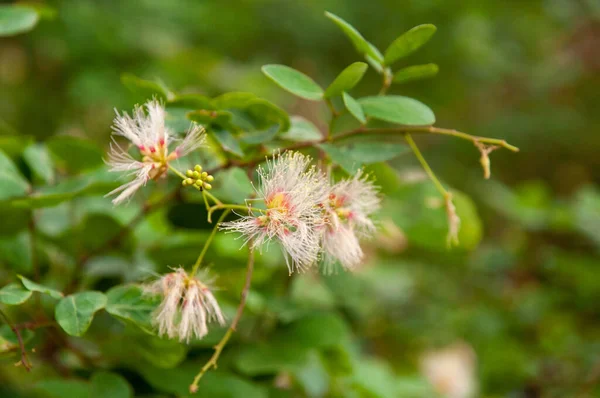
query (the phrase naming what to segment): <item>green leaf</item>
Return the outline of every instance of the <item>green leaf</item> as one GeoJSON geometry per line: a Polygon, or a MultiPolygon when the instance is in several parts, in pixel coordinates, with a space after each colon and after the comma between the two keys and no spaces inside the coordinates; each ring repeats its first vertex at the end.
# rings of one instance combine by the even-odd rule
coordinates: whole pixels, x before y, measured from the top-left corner
{"type": "Polygon", "coordinates": [[[109,314],[121,319],[132,322],[144,330],[150,332],[152,332],[151,315],[159,303],[159,300],[155,297],[145,295],[140,287],[135,285],[126,285],[124,286],[116,286],[109,290],[106,294],[107,299],[106,310],[109,314]]]}
{"type": "Polygon", "coordinates": [[[11,266],[16,272],[28,273],[32,271],[33,266],[32,251],[33,250],[31,237],[29,231],[22,231],[12,236],[7,236],[0,239],[0,258],[2,258],[6,264],[11,266]]]}
{"type": "Polygon", "coordinates": [[[63,293],[56,290],[39,284],[32,281],[21,275],[16,275],[20,279],[26,289],[33,292],[38,292],[49,295],[54,298],[59,299],[64,297],[63,293]]]}
{"type": "Polygon", "coordinates": [[[211,125],[226,126],[230,121],[232,117],[231,112],[220,110],[209,110],[201,109],[187,113],[187,118],[199,124],[206,125],[211,125]]]}
{"type": "Polygon", "coordinates": [[[213,103],[212,99],[206,96],[198,94],[181,94],[176,96],[168,102],[168,107],[180,108],[212,110],[217,109],[213,103]]]}
{"type": "Polygon", "coordinates": [[[342,94],[342,92],[350,90],[358,84],[364,75],[368,68],[367,64],[363,62],[355,62],[344,69],[329,86],[324,93],[324,97],[327,98],[342,94]]]}
{"type": "Polygon", "coordinates": [[[95,313],[105,307],[108,298],[101,292],[89,291],[68,296],[62,299],[57,305],[55,309],[55,318],[58,323],[67,334],[74,336],[82,336],[88,329],[93,319],[95,313]]]}
{"type": "Polygon", "coordinates": [[[370,43],[350,24],[341,18],[329,12],[325,12],[326,17],[333,21],[351,41],[355,48],[359,53],[370,57],[380,65],[383,61],[383,57],[379,51],[370,43]]]}
{"type": "Polygon", "coordinates": [[[385,65],[390,65],[399,59],[408,55],[415,51],[427,42],[433,35],[437,29],[433,24],[423,24],[415,27],[406,32],[392,42],[385,52],[384,61],[385,65]]]}
{"type": "Polygon", "coordinates": [[[353,115],[361,124],[366,124],[366,118],[363,110],[361,105],[351,96],[347,93],[345,91],[342,95],[344,104],[349,113],[353,115]]]}
{"type": "Polygon", "coordinates": [[[0,302],[9,305],[19,305],[27,301],[33,292],[23,289],[21,285],[14,283],[6,286],[0,289],[0,302]]]}
{"type": "Polygon", "coordinates": [[[225,151],[229,152],[240,157],[244,157],[244,153],[239,144],[236,138],[233,134],[227,130],[215,127],[212,127],[210,131],[225,151]]]}
{"type": "Polygon", "coordinates": [[[408,151],[408,147],[404,144],[383,142],[354,142],[343,145],[326,143],[319,145],[330,157],[333,161],[337,163],[346,171],[351,174],[355,172],[364,165],[391,160],[402,153],[408,151]]]}
{"type": "Polygon", "coordinates": [[[24,195],[29,189],[29,184],[19,172],[17,168],[9,157],[0,150],[0,200],[24,195]]]}
{"type": "Polygon", "coordinates": [[[291,116],[291,127],[286,133],[281,136],[281,138],[288,140],[301,142],[306,141],[316,141],[322,139],[322,134],[316,126],[311,122],[303,117],[299,116],[291,116]]]}
{"type": "Polygon", "coordinates": [[[142,79],[130,73],[125,73],[121,75],[121,81],[124,86],[132,92],[144,99],[150,99],[156,97],[156,98],[165,100],[169,99],[173,99],[174,95],[162,84],[152,81],[142,79]]]}
{"type": "Polygon", "coordinates": [[[238,167],[234,167],[220,172],[216,176],[214,186],[216,187],[214,190],[214,194],[222,200],[232,203],[244,203],[245,199],[250,197],[250,196],[254,191],[252,184],[246,172],[242,169],[238,167]]]}
{"type": "Polygon", "coordinates": [[[417,80],[429,78],[438,74],[439,68],[436,64],[432,63],[428,63],[430,64],[416,65],[412,66],[401,69],[397,71],[394,75],[393,79],[393,83],[399,84],[417,80]]]}
{"type": "MultiPolygon", "coordinates": [[[[0,352],[2,352],[4,347],[4,343],[6,342],[11,345],[15,347],[19,347],[19,342],[17,337],[13,331],[8,324],[3,324],[0,328],[0,352]]],[[[35,335],[33,331],[26,329],[22,329],[20,333],[22,339],[25,344],[31,340],[35,335]]]]}
{"type": "Polygon", "coordinates": [[[45,145],[41,144],[33,144],[26,148],[23,153],[23,157],[35,177],[45,183],[53,183],[55,176],[53,162],[45,145]]]}
{"type": "Polygon", "coordinates": [[[48,149],[52,154],[58,166],[67,170],[72,173],[78,173],[87,170],[95,169],[104,164],[103,159],[103,151],[90,141],[70,136],[55,136],[46,141],[46,145],[48,149]]]}
{"type": "Polygon", "coordinates": [[[256,131],[251,131],[240,134],[238,137],[239,140],[247,144],[253,145],[257,145],[265,143],[271,141],[277,134],[279,130],[279,125],[274,125],[266,130],[256,131]]]}
{"type": "Polygon", "coordinates": [[[405,125],[432,125],[435,121],[435,116],[432,110],[424,104],[412,98],[401,96],[375,96],[371,97],[365,97],[358,100],[361,105],[366,115],[384,121],[405,125]]]}
{"type": "Polygon", "coordinates": [[[262,68],[263,73],[269,78],[282,88],[297,96],[310,100],[319,100],[323,98],[323,89],[309,77],[302,73],[294,69],[284,65],[278,65],[272,64],[270,65],[264,65],[262,68]]]}
{"type": "Polygon", "coordinates": [[[10,36],[26,32],[30,30],[35,26],[39,19],[38,14],[34,9],[26,6],[12,5],[0,5],[0,37],[5,36],[10,36]]]}
{"type": "Polygon", "coordinates": [[[131,387],[125,378],[115,373],[102,371],[102,372],[95,372],[91,378],[90,393],[89,398],[128,398],[133,396],[132,388],[131,387]]]}
{"type": "Polygon", "coordinates": [[[46,398],[90,398],[89,384],[86,382],[76,380],[50,379],[46,379],[39,382],[35,385],[35,390],[39,392],[38,396],[46,398]]]}

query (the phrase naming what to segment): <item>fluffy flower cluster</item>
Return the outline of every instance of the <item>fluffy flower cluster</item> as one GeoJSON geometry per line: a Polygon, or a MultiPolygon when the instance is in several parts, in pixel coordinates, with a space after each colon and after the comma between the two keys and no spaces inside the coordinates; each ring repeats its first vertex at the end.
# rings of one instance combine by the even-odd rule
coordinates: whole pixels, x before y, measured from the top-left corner
{"type": "Polygon", "coordinates": [[[150,179],[157,179],[166,174],[169,162],[186,155],[201,146],[204,140],[204,131],[202,127],[193,123],[184,139],[180,140],[173,151],[169,153],[169,145],[175,141],[173,134],[165,125],[165,109],[157,100],[147,102],[144,107],[136,106],[131,117],[128,113],[118,114],[114,121],[113,130],[113,140],[111,144],[107,162],[110,167],[110,171],[125,172],[134,178],[106,195],[119,194],[112,202],[116,205],[128,199],[150,179]],[[139,149],[141,160],[138,160],[131,156],[127,149],[118,145],[114,138],[115,135],[124,137],[139,149]]]}
{"type": "Polygon", "coordinates": [[[183,268],[178,268],[173,272],[163,276],[152,284],[145,286],[145,292],[154,295],[162,295],[163,299],[160,305],[156,310],[153,317],[153,321],[160,335],[165,335],[171,338],[177,338],[181,341],[189,342],[191,338],[195,337],[199,339],[205,336],[208,332],[208,322],[215,321],[221,325],[225,325],[225,319],[216,300],[208,286],[199,279],[188,275],[183,268]]]}
{"type": "Polygon", "coordinates": [[[370,215],[379,208],[380,201],[376,187],[360,171],[351,179],[342,181],[332,186],[326,176],[310,164],[311,158],[297,152],[287,152],[282,155],[277,155],[267,162],[266,168],[259,168],[260,186],[257,190],[258,197],[264,201],[267,210],[252,210],[249,215],[232,222],[224,223],[221,229],[240,233],[246,237],[246,243],[250,242],[252,249],[260,247],[274,240],[279,241],[284,251],[289,271],[303,270],[317,263],[323,257],[326,269],[331,270],[334,263],[338,262],[346,269],[351,269],[360,263],[364,256],[358,238],[368,236],[375,228],[370,215]]]}

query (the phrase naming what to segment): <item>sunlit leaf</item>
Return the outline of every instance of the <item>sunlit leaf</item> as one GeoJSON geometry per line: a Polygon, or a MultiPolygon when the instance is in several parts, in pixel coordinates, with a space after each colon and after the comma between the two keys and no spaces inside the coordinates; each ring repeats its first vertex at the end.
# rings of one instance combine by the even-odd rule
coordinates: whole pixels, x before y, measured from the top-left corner
{"type": "Polygon", "coordinates": [[[42,285],[34,282],[21,275],[17,275],[22,282],[24,287],[28,290],[34,292],[39,292],[45,294],[47,294],[56,299],[60,299],[64,297],[63,293],[51,288],[42,285]]]}
{"type": "Polygon", "coordinates": [[[14,283],[4,286],[0,291],[0,302],[9,305],[18,305],[23,303],[28,300],[32,293],[31,291],[23,289],[21,285],[14,283]]]}
{"type": "Polygon", "coordinates": [[[351,114],[360,122],[364,125],[366,122],[366,118],[363,110],[361,105],[351,96],[345,92],[343,94],[343,101],[346,108],[349,112],[351,114]]]}
{"type": "Polygon", "coordinates": [[[438,74],[439,69],[437,65],[432,63],[428,63],[430,64],[416,65],[412,66],[401,69],[397,71],[394,75],[393,79],[393,83],[399,84],[417,80],[429,78],[434,76],[438,74]]]}
{"type": "Polygon", "coordinates": [[[406,32],[392,42],[385,52],[384,61],[386,65],[390,65],[399,59],[408,55],[415,51],[427,42],[433,35],[437,29],[434,25],[428,24],[424,24],[415,27],[406,32]]]}
{"type": "Polygon", "coordinates": [[[30,30],[35,26],[39,19],[38,14],[33,8],[19,5],[0,5],[0,37],[5,36],[10,36],[26,32],[30,30]]]}
{"type": "Polygon", "coordinates": [[[291,121],[291,126],[289,130],[284,134],[280,137],[289,140],[302,142],[303,141],[316,141],[322,138],[322,134],[316,126],[311,122],[303,117],[299,116],[292,116],[291,121]]]}
{"type": "Polygon", "coordinates": [[[324,97],[327,98],[342,94],[343,91],[348,91],[358,84],[364,75],[368,68],[367,64],[363,62],[355,62],[344,69],[329,86],[324,93],[324,97]]]}
{"type": "Polygon", "coordinates": [[[362,107],[366,115],[380,120],[403,125],[429,125],[435,123],[435,116],[432,110],[424,104],[412,98],[401,96],[375,96],[371,97],[365,97],[358,100],[362,107]]]}
{"type": "Polygon", "coordinates": [[[294,69],[284,65],[278,65],[272,64],[270,65],[264,65],[262,68],[263,73],[282,88],[297,96],[310,100],[319,100],[323,98],[323,89],[309,77],[306,75],[294,69]]]}

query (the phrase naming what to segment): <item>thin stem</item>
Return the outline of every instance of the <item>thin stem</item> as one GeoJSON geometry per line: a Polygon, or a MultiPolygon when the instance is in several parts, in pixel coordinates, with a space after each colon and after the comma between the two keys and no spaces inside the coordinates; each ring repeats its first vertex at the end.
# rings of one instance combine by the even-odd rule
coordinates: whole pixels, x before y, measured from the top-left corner
{"type": "Polygon", "coordinates": [[[377,95],[382,96],[386,94],[391,85],[392,81],[391,71],[386,67],[382,75],[383,77],[382,87],[377,95]]]}
{"type": "Polygon", "coordinates": [[[222,205],[223,203],[217,198],[212,194],[206,190],[204,190],[204,195],[210,199],[216,204],[218,205],[222,205]]]}
{"type": "Polygon", "coordinates": [[[201,264],[204,257],[218,230],[219,225],[226,217],[229,213],[231,209],[226,209],[221,215],[219,219],[215,225],[210,235],[205,243],[203,248],[193,267],[191,272],[190,277],[193,277],[196,273],[201,264]]]}
{"type": "Polygon", "coordinates": [[[198,383],[205,373],[212,367],[217,368],[217,362],[223,349],[235,331],[243,313],[248,293],[250,289],[254,265],[254,254],[253,250],[250,250],[247,264],[246,279],[241,295],[240,302],[237,309],[236,314],[229,328],[223,337],[215,347],[214,346],[215,351],[207,363],[203,366],[198,374],[197,374],[189,388],[191,393],[197,392],[198,388],[198,383]]]}
{"type": "Polygon", "coordinates": [[[206,193],[207,192],[206,190],[202,190],[202,194],[205,205],[207,212],[210,210],[210,207],[206,193]]]}
{"type": "Polygon", "coordinates": [[[20,331],[17,327],[14,326],[6,314],[0,309],[0,314],[6,323],[10,328],[15,335],[16,336],[21,354],[20,362],[23,366],[29,373],[31,367],[26,354],[26,350],[24,344],[20,331]]]}
{"type": "Polygon", "coordinates": [[[448,191],[446,190],[438,179],[433,171],[425,159],[416,145],[410,134],[405,134],[405,138],[407,142],[411,148],[413,152],[421,164],[423,168],[440,193],[441,193],[444,198],[448,197],[448,191]]]}
{"type": "Polygon", "coordinates": [[[187,177],[185,175],[175,168],[170,164],[168,166],[169,170],[170,170],[180,177],[183,180],[187,179],[187,177]]]}

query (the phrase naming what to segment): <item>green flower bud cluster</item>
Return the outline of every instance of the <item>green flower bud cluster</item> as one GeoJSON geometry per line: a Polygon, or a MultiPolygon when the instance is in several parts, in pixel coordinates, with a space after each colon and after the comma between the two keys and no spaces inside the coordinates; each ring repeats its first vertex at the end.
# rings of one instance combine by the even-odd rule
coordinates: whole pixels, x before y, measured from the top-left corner
{"type": "Polygon", "coordinates": [[[182,181],[182,186],[191,186],[199,190],[203,190],[204,189],[209,190],[213,188],[210,182],[214,181],[214,177],[206,172],[202,172],[202,168],[200,165],[196,165],[193,170],[187,170],[186,173],[187,178],[182,181]]]}

